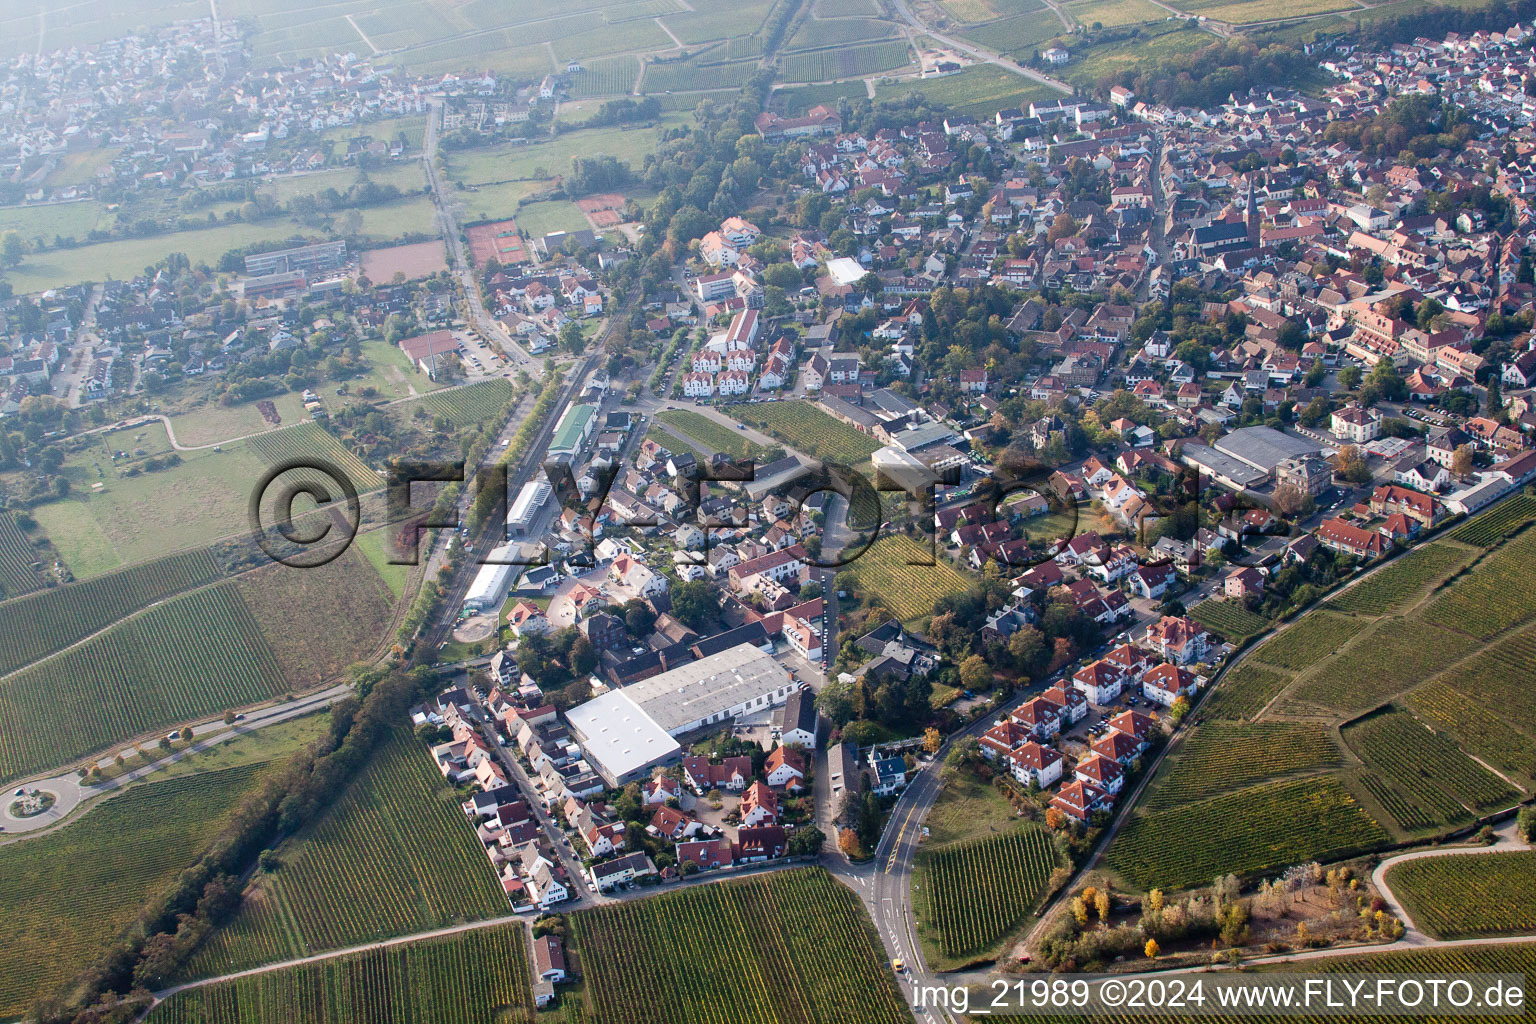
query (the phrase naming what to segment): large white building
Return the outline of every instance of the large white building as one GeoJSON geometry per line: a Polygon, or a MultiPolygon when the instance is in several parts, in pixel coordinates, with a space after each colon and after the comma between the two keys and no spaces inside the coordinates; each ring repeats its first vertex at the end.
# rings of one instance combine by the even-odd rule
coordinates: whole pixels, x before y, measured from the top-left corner
{"type": "Polygon", "coordinates": [[[526,535],[532,528],[540,511],[552,493],[551,485],[543,478],[524,483],[507,515],[505,536],[509,539],[526,535]]]}
{"type": "Polygon", "coordinates": [[[683,754],[679,743],[635,702],[624,689],[615,689],[568,711],[565,716],[571,732],[581,747],[585,758],[610,787],[617,788],[647,777],[654,767],[678,762],[683,754]]]}
{"type": "Polygon", "coordinates": [[[675,737],[734,717],[780,705],[799,686],[776,660],[748,642],[605,694],[566,712],[567,720],[588,761],[610,785],[619,786],[648,775],[651,768],[682,756],[675,737]]]}
{"type": "Polygon", "coordinates": [[[505,544],[492,550],[469,588],[464,601],[464,608],[474,614],[499,608],[506,598],[510,586],[523,566],[512,564],[497,564],[515,557],[512,544],[505,544]]]}

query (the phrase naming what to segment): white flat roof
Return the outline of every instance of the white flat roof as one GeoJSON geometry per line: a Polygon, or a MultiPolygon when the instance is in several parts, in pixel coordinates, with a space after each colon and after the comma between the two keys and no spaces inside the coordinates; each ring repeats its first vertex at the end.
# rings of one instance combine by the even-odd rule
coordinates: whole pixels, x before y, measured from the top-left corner
{"type": "Polygon", "coordinates": [[[658,723],[632,700],[626,690],[613,690],[567,711],[566,718],[585,755],[601,767],[613,779],[621,778],[680,752],[680,746],[658,723]]]}
{"type": "Polygon", "coordinates": [[[842,257],[827,261],[827,270],[834,283],[840,286],[853,284],[869,272],[854,258],[842,257]]]}
{"type": "Polygon", "coordinates": [[[788,672],[770,656],[748,642],[632,684],[621,691],[668,733],[760,696],[781,689],[789,684],[788,672]]]}

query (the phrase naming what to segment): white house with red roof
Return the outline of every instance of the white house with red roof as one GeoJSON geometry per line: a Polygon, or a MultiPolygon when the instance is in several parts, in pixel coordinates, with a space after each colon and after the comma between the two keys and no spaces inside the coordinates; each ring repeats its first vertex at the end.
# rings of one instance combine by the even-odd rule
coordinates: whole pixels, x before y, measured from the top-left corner
{"type": "Polygon", "coordinates": [[[1073,687],[1078,690],[1093,704],[1101,706],[1108,705],[1120,696],[1125,682],[1125,673],[1113,664],[1101,659],[1080,668],[1073,676],[1073,687]]]}
{"type": "Polygon", "coordinates": [[[1184,616],[1164,616],[1161,620],[1148,628],[1144,641],[1148,648],[1166,660],[1185,665],[1208,660],[1212,649],[1210,634],[1192,620],[1184,616]]]}
{"type": "Polygon", "coordinates": [[[1010,718],[988,729],[978,740],[979,749],[982,756],[989,761],[1004,757],[1034,736],[1033,731],[1022,723],[1010,718]]]}
{"type": "Polygon", "coordinates": [[[770,752],[764,766],[765,776],[770,786],[795,790],[801,788],[805,775],[805,758],[797,749],[780,745],[770,752]]]}
{"type": "Polygon", "coordinates": [[[1094,786],[1112,796],[1118,795],[1124,783],[1124,770],[1119,762],[1094,752],[1078,762],[1074,769],[1074,778],[1078,781],[1094,786]]]}
{"type": "Polygon", "coordinates": [[[1085,694],[1075,688],[1068,688],[1058,684],[1040,693],[1040,699],[1047,702],[1057,709],[1064,727],[1082,721],[1090,712],[1089,700],[1085,694]]]}
{"type": "Polygon", "coordinates": [[[1112,802],[1110,797],[1104,790],[1093,784],[1074,779],[1061,787],[1050,803],[1050,807],[1057,809],[1068,817],[1080,823],[1086,824],[1094,812],[1108,810],[1112,802]]]}
{"type": "Polygon", "coordinates": [[[1023,726],[1038,740],[1045,740],[1059,733],[1061,728],[1061,719],[1053,705],[1037,697],[1020,706],[1010,716],[1011,720],[1023,726]]]}
{"type": "Polygon", "coordinates": [[[1028,741],[1006,756],[1006,762],[1013,777],[1022,784],[1034,783],[1044,790],[1060,781],[1063,770],[1063,758],[1059,752],[1033,741],[1028,741]]]}
{"type": "Polygon", "coordinates": [[[1199,687],[1201,678],[1183,667],[1169,663],[1159,665],[1143,676],[1142,685],[1143,692],[1147,699],[1167,707],[1171,706],[1179,697],[1192,697],[1199,687]]]}
{"type": "Polygon", "coordinates": [[[1101,756],[1115,761],[1123,766],[1129,766],[1141,753],[1144,745],[1133,736],[1122,732],[1110,731],[1094,739],[1090,745],[1092,752],[1101,756]]]}
{"type": "Polygon", "coordinates": [[[757,781],[747,788],[742,797],[740,807],[741,823],[742,827],[750,827],[776,824],[778,817],[777,795],[763,782],[757,781]]]}

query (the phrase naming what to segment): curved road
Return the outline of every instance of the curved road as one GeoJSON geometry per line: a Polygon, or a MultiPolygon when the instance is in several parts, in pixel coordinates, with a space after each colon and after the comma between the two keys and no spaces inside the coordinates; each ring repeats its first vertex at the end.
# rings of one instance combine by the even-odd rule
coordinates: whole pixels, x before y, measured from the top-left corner
{"type": "MultiPolygon", "coordinates": [[[[934,30],[917,18],[905,0],[891,0],[897,14],[912,27],[950,48],[965,54],[978,61],[996,66],[1017,75],[1062,91],[1069,95],[1075,92],[1074,88],[1066,83],[1020,65],[996,53],[979,48],[974,44],[962,41],[934,30]]],[[[1060,12],[1053,9],[1059,18],[1060,12]]]]}
{"type": "MultiPolygon", "coordinates": [[[[14,816],[9,808],[15,797],[9,794],[0,808],[0,821],[7,836],[34,833],[62,823],[84,802],[119,790],[187,757],[265,727],[313,712],[352,690],[349,684],[338,684],[328,689],[289,701],[249,712],[232,726],[225,726],[222,717],[190,726],[194,734],[194,741],[187,747],[98,785],[83,785],[74,771],[52,777],[24,783],[12,788],[40,789],[54,794],[57,800],[47,812],[25,818],[14,816]]],[[[119,744],[117,750],[128,744],[119,744]]]]}
{"type": "Polygon", "coordinates": [[[1532,847],[1518,836],[1516,819],[1512,818],[1494,831],[1500,837],[1494,845],[1482,846],[1433,848],[1406,853],[1385,859],[1372,872],[1371,880],[1390,910],[1404,925],[1404,936],[1386,948],[1453,945],[1456,941],[1435,939],[1419,930],[1387,882],[1386,876],[1397,865],[1411,861],[1451,856],[1473,856],[1494,853],[1519,852],[1529,851],[1532,847]]]}

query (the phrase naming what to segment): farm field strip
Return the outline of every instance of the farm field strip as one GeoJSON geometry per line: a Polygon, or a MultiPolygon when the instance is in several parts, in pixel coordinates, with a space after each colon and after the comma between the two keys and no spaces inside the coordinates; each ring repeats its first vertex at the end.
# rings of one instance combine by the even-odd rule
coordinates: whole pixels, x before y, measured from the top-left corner
{"type": "Polygon", "coordinates": [[[504,914],[509,907],[472,827],[433,765],[428,750],[403,728],[379,744],[369,764],[315,825],[279,851],[283,864],[277,874],[256,883],[236,921],[211,937],[188,964],[188,977],[226,973],[263,963],[276,948],[293,957],[504,914]]]}
{"type": "Polygon", "coordinates": [[[1370,625],[1369,621],[1316,611],[1306,615],[1299,621],[1267,641],[1253,651],[1251,657],[1266,664],[1295,671],[1300,671],[1314,665],[1343,648],[1351,639],[1370,625]]]}
{"type": "MultiPolygon", "coordinates": [[[[351,452],[336,438],[317,424],[309,422],[271,432],[253,436],[247,441],[270,468],[296,460],[315,459],[330,463],[347,475],[360,493],[383,487],[382,478],[351,452]]],[[[284,474],[282,479],[287,480],[290,474],[284,474]]],[[[315,475],[306,473],[306,477],[315,475]]]]}
{"type": "MultiPolygon", "coordinates": [[[[1488,713],[1489,706],[1500,706],[1494,689],[1475,699],[1443,679],[1435,679],[1404,695],[1403,703],[1420,716],[1454,736],[1464,747],[1505,772],[1525,779],[1528,787],[1536,780],[1536,736],[1519,730],[1507,715],[1494,716],[1488,713]]],[[[1515,679],[1529,681],[1529,669],[1525,667],[1515,679]]],[[[1481,684],[1488,677],[1474,677],[1481,684]]],[[[1515,681],[1507,678],[1499,682],[1515,681]]]]}
{"type": "Polygon", "coordinates": [[[0,599],[20,596],[43,588],[44,583],[32,565],[39,560],[30,542],[16,522],[12,513],[0,513],[0,599]]]}
{"type": "Polygon", "coordinates": [[[1425,858],[1401,862],[1390,869],[1385,879],[1415,924],[1436,939],[1455,939],[1524,933],[1536,930],[1536,851],[1519,851],[1425,858]]]}
{"type": "Polygon", "coordinates": [[[1238,642],[1264,631],[1271,625],[1270,620],[1249,611],[1240,603],[1229,600],[1212,598],[1202,602],[1188,611],[1189,617],[1217,633],[1229,641],[1238,642]]]}
{"type": "Polygon", "coordinates": [[[911,621],[933,613],[935,602],[940,598],[963,591],[970,586],[970,579],[944,559],[930,552],[913,539],[901,534],[886,534],[881,536],[846,568],[857,577],[860,587],[875,594],[900,620],[911,621]],[[908,564],[915,562],[920,563],[931,558],[934,564],[908,564]]]}
{"type": "Polygon", "coordinates": [[[1470,817],[1472,811],[1487,811],[1514,803],[1520,796],[1502,781],[1465,755],[1447,738],[1424,727],[1406,712],[1394,708],[1350,725],[1344,731],[1346,743],[1370,766],[1425,811],[1426,815],[1446,823],[1470,817]]]}
{"type": "Polygon", "coordinates": [[[1036,901],[1061,861],[1048,832],[1032,825],[1006,834],[962,842],[920,852],[919,867],[926,876],[926,925],[937,933],[938,944],[945,955],[958,956],[983,950],[1012,930],[1033,911],[1036,901]]]}
{"type": "Polygon", "coordinates": [[[689,410],[666,410],[657,414],[657,419],[711,450],[728,454],[735,458],[761,460],[767,449],[705,415],[689,410]]]}
{"type": "Polygon", "coordinates": [[[1428,675],[1449,666],[1476,648],[1477,642],[1464,633],[1409,619],[1384,619],[1356,637],[1337,655],[1300,679],[1283,698],[1345,713],[1367,711],[1428,675]]]}
{"type": "Polygon", "coordinates": [[[140,784],[98,805],[59,830],[0,848],[0,896],[8,910],[0,922],[0,1016],[24,1013],[33,999],[84,969],[91,957],[101,954],[152,893],[166,885],[197,856],[200,847],[220,829],[228,811],[260,780],[268,765],[252,763],[219,770],[140,784]]]}
{"type": "Polygon", "coordinates": [[[180,992],[155,1008],[147,1019],[152,1024],[401,1024],[501,1024],[534,1020],[529,961],[521,922],[441,938],[429,939],[228,980],[180,992]]]}
{"type": "Polygon", "coordinates": [[[1327,730],[1318,725],[1281,722],[1242,724],[1214,721],[1201,724],[1165,762],[1147,795],[1145,806],[1151,810],[1173,807],[1280,776],[1337,767],[1342,759],[1327,730]]]}
{"type": "Polygon", "coordinates": [[[855,466],[869,459],[881,446],[875,439],[836,419],[809,402],[796,400],[783,400],[757,404],[740,404],[727,407],[726,414],[737,416],[744,422],[758,426],[793,447],[815,457],[855,466]]]}
{"type": "Polygon", "coordinates": [[[1137,811],[1108,849],[1108,863],[1136,887],[1184,888],[1204,884],[1220,874],[1260,872],[1314,859],[1334,859],[1388,843],[1392,837],[1364,811],[1336,777],[1322,776],[1247,788],[1154,814],[1137,811]]]}
{"type": "Polygon", "coordinates": [[[690,1020],[728,1021],[732,1024],[777,1024],[781,1021],[859,1021],[863,1024],[907,1024],[911,1018],[893,980],[882,949],[857,897],[819,868],[775,872],[748,879],[701,886],[644,899],[579,911],[568,920],[585,972],[588,1020],[596,1024],[668,1024],[690,1020]]]}
{"type": "Polygon", "coordinates": [[[518,394],[515,385],[503,378],[494,378],[459,387],[437,391],[409,403],[401,403],[400,410],[410,409],[418,403],[436,415],[444,417],[455,425],[482,422],[499,413],[518,394]]]}
{"type": "Polygon", "coordinates": [[[1447,535],[1448,539],[1484,548],[1488,547],[1522,530],[1536,518],[1536,499],[1522,494],[1508,499],[1493,509],[1460,526],[1447,535]]]}
{"type": "Polygon", "coordinates": [[[1536,617],[1536,588],[1529,586],[1530,568],[1536,561],[1536,533],[1526,532],[1500,547],[1455,581],[1454,585],[1437,595],[1422,610],[1424,621],[1460,630],[1482,640],[1490,639],[1505,629],[1536,617]]]}
{"type": "Polygon", "coordinates": [[[0,673],[13,671],[105,628],[165,597],[221,578],[225,574],[207,549],[197,549],[0,604],[0,616],[25,625],[21,628],[6,631],[4,642],[0,644],[0,673]]]}
{"type": "Polygon", "coordinates": [[[1201,706],[1202,716],[1214,719],[1245,720],[1252,719],[1289,685],[1293,678],[1290,674],[1261,666],[1250,658],[1225,673],[1201,706]]]}
{"type": "Polygon", "coordinates": [[[8,727],[0,732],[0,776],[9,778],[62,764],[142,733],[277,696],[285,687],[283,676],[249,611],[229,583],[175,597],[65,652],[0,680],[0,718],[8,727]]]}
{"type": "Polygon", "coordinates": [[[1373,616],[1402,611],[1431,584],[1437,584],[1471,560],[1471,553],[1458,546],[1433,541],[1404,554],[1387,566],[1374,573],[1365,581],[1350,588],[1327,603],[1325,607],[1341,612],[1373,616]]]}

